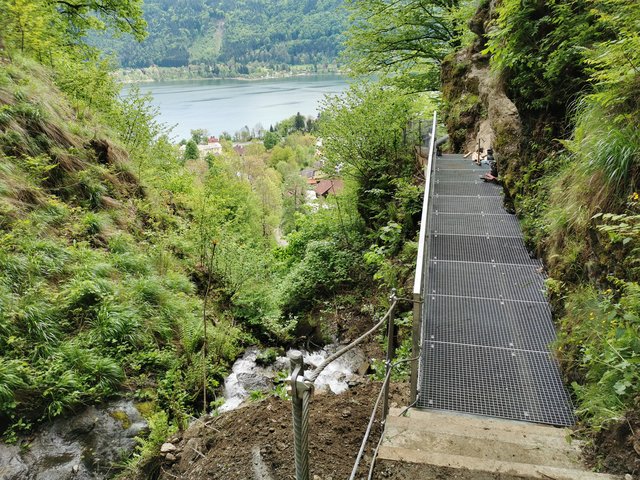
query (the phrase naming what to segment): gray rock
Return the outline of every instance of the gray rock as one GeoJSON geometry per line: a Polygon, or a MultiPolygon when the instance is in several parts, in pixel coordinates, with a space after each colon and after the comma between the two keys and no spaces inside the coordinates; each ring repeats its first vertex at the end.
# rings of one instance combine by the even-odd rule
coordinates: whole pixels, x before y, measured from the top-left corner
{"type": "Polygon", "coordinates": [[[131,402],[121,400],[99,407],[89,407],[78,414],[70,417],[57,419],[51,423],[43,426],[36,432],[31,442],[27,444],[26,438],[21,440],[29,447],[22,452],[18,447],[0,446],[0,480],[99,480],[113,474],[112,465],[131,453],[136,443],[134,437],[148,428],[146,422],[131,402]]]}
{"type": "Polygon", "coordinates": [[[160,449],[160,453],[165,454],[167,453],[176,451],[176,446],[171,443],[167,443],[169,442],[162,444],[161,448],[160,449]]]}
{"type": "Polygon", "coordinates": [[[20,457],[20,450],[17,446],[0,444],[0,480],[23,480],[28,478],[28,472],[29,470],[27,466],[20,457]]]}

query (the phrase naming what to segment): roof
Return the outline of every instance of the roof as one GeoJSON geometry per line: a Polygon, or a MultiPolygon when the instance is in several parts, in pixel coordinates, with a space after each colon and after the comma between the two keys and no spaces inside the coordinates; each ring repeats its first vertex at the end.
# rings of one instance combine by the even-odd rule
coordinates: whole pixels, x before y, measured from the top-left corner
{"type": "Polygon", "coordinates": [[[322,180],[315,186],[314,190],[318,196],[325,196],[331,194],[339,193],[343,189],[344,185],[342,180],[337,179],[333,180],[322,180]]]}
{"type": "Polygon", "coordinates": [[[301,169],[300,175],[303,177],[310,178],[314,178],[316,170],[311,168],[306,168],[302,170],[301,169]]]}
{"type": "Polygon", "coordinates": [[[245,150],[244,146],[240,145],[235,145],[234,144],[233,149],[236,153],[240,155],[244,155],[245,151],[245,150]]]}

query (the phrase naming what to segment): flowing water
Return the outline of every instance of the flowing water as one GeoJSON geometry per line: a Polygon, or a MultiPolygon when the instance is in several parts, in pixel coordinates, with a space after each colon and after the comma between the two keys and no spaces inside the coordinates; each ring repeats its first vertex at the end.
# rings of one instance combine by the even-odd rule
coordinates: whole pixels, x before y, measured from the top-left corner
{"type": "MultiPolygon", "coordinates": [[[[300,113],[305,116],[317,116],[319,103],[326,94],[337,94],[348,88],[347,77],[339,75],[312,75],[286,78],[257,80],[213,79],[146,83],[135,85],[144,93],[152,93],[154,105],[159,108],[159,120],[168,125],[175,125],[172,134],[175,139],[189,138],[191,129],[206,129],[211,135],[219,135],[225,131],[232,134],[246,126],[251,130],[259,124],[266,129],[284,119],[300,113]]],[[[125,96],[130,92],[132,85],[126,85],[122,92],[125,96]]]]}
{"type": "MultiPolygon", "coordinates": [[[[272,366],[263,367],[257,364],[258,349],[251,347],[245,351],[244,355],[234,363],[231,374],[225,379],[224,386],[225,403],[219,408],[219,413],[235,409],[243,403],[250,395],[254,391],[266,392],[272,388],[278,372],[289,372],[289,362],[287,357],[278,357],[272,366]]],[[[314,383],[316,391],[330,391],[336,394],[342,393],[348,389],[350,382],[356,381],[366,371],[368,364],[363,352],[357,348],[348,352],[327,366],[318,377],[314,383]]],[[[338,345],[329,345],[322,349],[314,352],[302,352],[306,371],[312,371],[326,358],[338,349],[338,345]]]]}

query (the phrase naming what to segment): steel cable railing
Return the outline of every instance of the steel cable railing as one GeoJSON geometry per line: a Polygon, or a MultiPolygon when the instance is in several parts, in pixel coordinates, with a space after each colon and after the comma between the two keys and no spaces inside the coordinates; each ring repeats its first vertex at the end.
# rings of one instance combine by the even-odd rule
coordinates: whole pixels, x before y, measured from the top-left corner
{"type": "MultiPolygon", "coordinates": [[[[296,474],[296,480],[309,480],[309,420],[310,400],[313,389],[313,383],[324,369],[332,362],[357,346],[374,333],[387,322],[393,322],[393,314],[399,300],[393,292],[391,299],[391,305],[385,315],[370,329],[348,345],[328,357],[307,377],[304,373],[304,366],[302,353],[298,351],[289,352],[291,374],[289,378],[289,392],[292,398],[292,405],[296,474]]],[[[374,417],[383,394],[388,391],[387,386],[391,373],[391,365],[388,365],[385,380],[371,416],[374,417]]],[[[371,421],[365,436],[364,446],[369,435],[372,426],[371,421]]],[[[358,465],[361,456],[359,454],[358,465]]]]}

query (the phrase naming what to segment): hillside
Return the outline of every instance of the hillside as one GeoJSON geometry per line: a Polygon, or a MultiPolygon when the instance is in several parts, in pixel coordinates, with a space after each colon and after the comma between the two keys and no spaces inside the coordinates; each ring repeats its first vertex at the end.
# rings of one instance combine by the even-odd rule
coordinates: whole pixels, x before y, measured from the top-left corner
{"type": "Polygon", "coordinates": [[[342,8],[343,0],[308,0],[301,2],[282,0],[231,1],[191,0],[176,2],[164,0],[147,0],[144,4],[144,17],[148,24],[149,36],[139,44],[128,37],[100,40],[94,36],[96,44],[105,51],[115,53],[121,68],[142,68],[152,66],[166,67],[205,66],[203,72],[216,76],[247,74],[259,66],[272,71],[282,70],[294,65],[304,65],[322,69],[323,65],[335,63],[340,50],[341,37],[346,24],[347,12],[342,8]]]}
{"type": "MultiPolygon", "coordinates": [[[[399,92],[364,84],[353,87],[345,97],[327,98],[323,120],[317,123],[294,117],[280,122],[264,138],[238,148],[223,138],[219,154],[199,157],[196,133],[184,155],[168,141],[166,127],[157,123],[149,98],[135,94],[122,98],[108,65],[74,35],[69,24],[91,27],[46,3],[31,2],[2,19],[0,67],[0,428],[3,442],[16,443],[26,451],[33,433],[57,417],[68,417],[88,406],[123,397],[137,405],[152,429],[132,461],[152,462],[164,440],[202,411],[211,412],[221,404],[221,384],[232,362],[247,345],[279,347],[316,344],[353,336],[354,320],[382,308],[391,286],[402,290],[410,276],[420,196],[414,158],[405,128],[421,106],[399,92]],[[306,202],[308,184],[299,171],[317,162],[315,134],[344,141],[325,142],[327,176],[340,164],[346,185],[343,194],[306,202]],[[23,19],[48,19],[24,32],[23,19]],[[275,242],[280,228],[287,242],[275,242]]],[[[139,19],[118,4],[112,12],[125,31],[139,19]]],[[[398,335],[406,355],[408,326],[404,321],[398,335]]]]}

